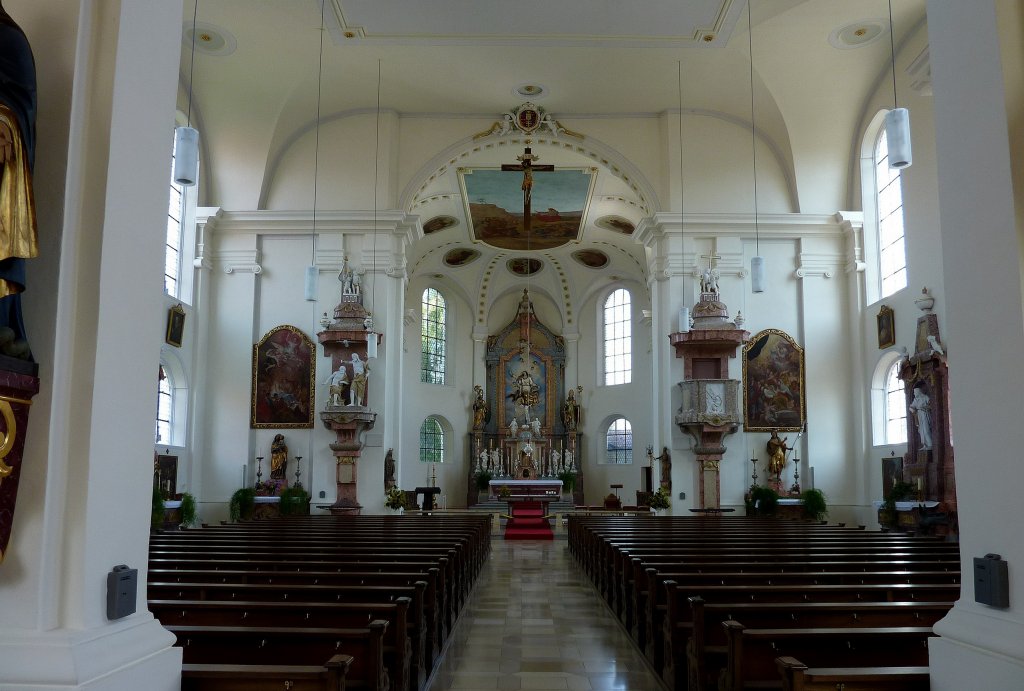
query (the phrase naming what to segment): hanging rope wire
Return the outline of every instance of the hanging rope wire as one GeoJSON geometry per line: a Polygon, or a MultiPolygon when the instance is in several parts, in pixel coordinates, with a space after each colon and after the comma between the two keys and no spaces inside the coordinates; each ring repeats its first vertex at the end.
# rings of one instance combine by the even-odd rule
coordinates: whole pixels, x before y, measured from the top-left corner
{"type": "Polygon", "coordinates": [[[754,77],[752,39],[751,4],[751,0],[747,1],[748,28],[748,48],[750,56],[749,70],[750,92],[751,131],[752,153],[754,217],[755,225],[755,255],[760,255],[759,248],[758,198],[757,179],[756,132],[754,98],[754,77]]]}
{"type": "MultiPolygon", "coordinates": [[[[681,60],[677,60],[678,93],[679,117],[678,131],[679,143],[679,169],[680,191],[680,263],[682,279],[681,284],[681,307],[685,305],[685,286],[686,282],[685,273],[685,201],[683,152],[684,154],[683,135],[683,94],[681,60]]],[[[684,326],[680,325],[680,331],[684,326]]]]}
{"type": "MultiPolygon", "coordinates": [[[[196,5],[193,9],[193,49],[191,49],[191,56],[188,61],[188,114],[185,118],[186,125],[191,128],[191,87],[193,87],[193,76],[196,71],[196,18],[199,14],[199,0],[196,0],[196,5]]],[[[889,14],[892,17],[892,10],[890,7],[889,14]]]]}
{"type": "Polygon", "coordinates": [[[378,178],[378,173],[380,142],[380,105],[381,83],[381,59],[377,60],[377,85],[375,131],[374,189],[373,194],[373,227],[371,289],[370,287],[371,306],[375,307],[374,299],[375,295],[376,256],[377,236],[378,178]]]}
{"type": "Polygon", "coordinates": [[[315,266],[316,236],[317,199],[318,191],[318,169],[319,147],[319,137],[321,114],[323,51],[323,37],[325,29],[324,13],[326,0],[321,0],[320,4],[321,8],[320,16],[321,20],[319,32],[319,48],[317,89],[314,162],[313,200],[312,217],[312,230],[313,236],[312,247],[311,266],[315,266]]]}
{"type": "Polygon", "coordinates": [[[894,32],[892,8],[892,1],[889,0],[888,5],[889,14],[890,32],[891,62],[892,75],[893,97],[894,109],[898,108],[897,101],[896,74],[895,61],[894,32]]]}

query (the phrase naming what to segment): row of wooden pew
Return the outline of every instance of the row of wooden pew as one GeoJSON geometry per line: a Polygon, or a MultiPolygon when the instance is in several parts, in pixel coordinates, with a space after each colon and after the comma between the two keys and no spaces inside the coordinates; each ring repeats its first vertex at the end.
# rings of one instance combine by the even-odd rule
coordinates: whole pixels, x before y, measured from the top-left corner
{"type": "Polygon", "coordinates": [[[960,559],[958,545],[939,540],[804,522],[742,517],[648,517],[570,516],[568,531],[569,549],[670,689],[737,691],[744,689],[928,689],[927,638],[933,635],[932,625],[946,614],[960,593],[960,559]]]}
{"type": "Polygon", "coordinates": [[[151,535],[147,589],[149,608],[183,649],[182,691],[278,691],[339,691],[347,688],[374,691],[416,691],[422,689],[490,551],[490,517],[486,515],[436,514],[404,516],[291,517],[205,527],[195,530],[158,532],[151,535]]]}

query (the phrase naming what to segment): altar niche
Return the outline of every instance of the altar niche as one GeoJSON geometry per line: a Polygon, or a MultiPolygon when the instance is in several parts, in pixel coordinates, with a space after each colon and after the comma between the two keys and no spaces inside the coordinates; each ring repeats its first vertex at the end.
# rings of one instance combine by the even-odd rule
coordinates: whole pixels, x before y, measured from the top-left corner
{"type": "MultiPolygon", "coordinates": [[[[481,466],[492,473],[495,479],[522,480],[553,478],[571,467],[576,473],[573,497],[577,504],[583,501],[583,471],[579,459],[580,436],[573,424],[569,429],[562,411],[567,394],[565,382],[565,344],[563,338],[537,320],[528,291],[524,290],[515,318],[497,333],[488,337],[486,351],[486,379],[485,394],[489,419],[471,431],[469,449],[470,476],[481,466]]],[[[468,500],[471,505],[476,502],[475,484],[471,479],[468,500]]]]}

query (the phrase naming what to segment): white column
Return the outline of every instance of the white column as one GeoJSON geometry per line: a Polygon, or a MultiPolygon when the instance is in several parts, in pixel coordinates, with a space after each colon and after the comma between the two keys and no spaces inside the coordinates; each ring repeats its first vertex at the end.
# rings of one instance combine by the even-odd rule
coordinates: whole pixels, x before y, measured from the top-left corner
{"type": "Polygon", "coordinates": [[[1024,488],[1024,475],[1016,463],[1024,446],[1024,421],[1019,403],[1024,386],[1024,370],[1018,364],[1024,349],[1021,284],[1021,228],[1016,226],[1002,69],[1017,70],[1017,65],[1001,65],[995,0],[962,3],[928,0],[930,50],[935,100],[939,195],[947,322],[943,327],[948,350],[962,561],[962,596],[949,615],[934,627],[941,637],[930,642],[931,685],[935,691],[972,688],[1019,689],[1024,673],[1024,550],[1016,513],[1024,488]],[[1010,609],[998,609],[975,603],[972,558],[998,552],[1009,564],[1010,609]]]}
{"type": "MultiPolygon", "coordinates": [[[[37,399],[50,410],[33,412],[49,422],[49,430],[32,427],[15,524],[14,543],[2,566],[0,593],[0,674],[4,688],[170,691],[179,687],[181,652],[170,647],[174,640],[146,610],[145,592],[152,472],[154,395],[164,316],[161,279],[168,193],[168,175],[182,15],[181,0],[82,1],[78,19],[78,35],[51,36],[59,45],[37,40],[34,49],[74,67],[69,122],[48,124],[56,129],[69,126],[64,198],[45,210],[41,235],[60,236],[60,273],[56,283],[57,303],[52,341],[38,344],[41,352],[53,354],[40,368],[45,390],[37,399]],[[112,622],[105,617],[106,573],[118,563],[138,568],[137,613],[112,622]],[[64,42],[75,44],[75,56],[59,56],[64,42]]],[[[56,168],[58,159],[53,151],[37,159],[36,186],[47,186],[46,164],[56,168]]],[[[37,8],[7,6],[12,14],[37,8]]]]}

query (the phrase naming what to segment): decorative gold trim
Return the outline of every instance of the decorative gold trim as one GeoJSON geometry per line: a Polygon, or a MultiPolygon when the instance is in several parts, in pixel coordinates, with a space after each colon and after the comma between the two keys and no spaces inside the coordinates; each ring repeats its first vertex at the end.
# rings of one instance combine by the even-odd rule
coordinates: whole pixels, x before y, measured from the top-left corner
{"type": "Polygon", "coordinates": [[[0,401],[7,401],[13,403],[18,403],[26,405],[32,405],[33,401],[29,399],[23,399],[4,395],[0,394],[0,401]]]}
{"type": "Polygon", "coordinates": [[[720,468],[720,460],[701,460],[702,471],[708,471],[719,472],[720,468]]]}
{"type": "Polygon", "coordinates": [[[14,446],[17,436],[17,425],[13,410],[9,401],[4,399],[7,397],[0,397],[0,412],[6,425],[3,441],[0,445],[0,482],[13,473],[14,468],[4,463],[3,459],[10,453],[14,446]]]}

